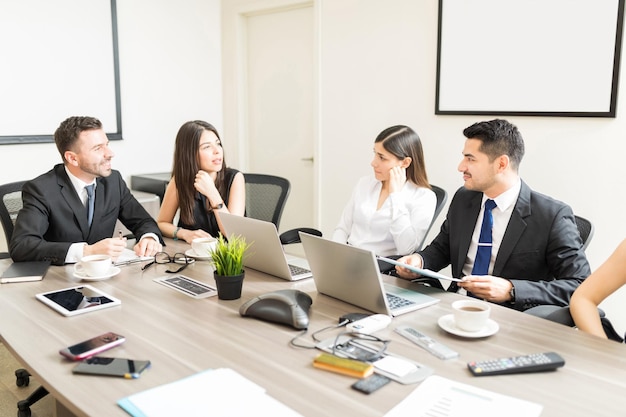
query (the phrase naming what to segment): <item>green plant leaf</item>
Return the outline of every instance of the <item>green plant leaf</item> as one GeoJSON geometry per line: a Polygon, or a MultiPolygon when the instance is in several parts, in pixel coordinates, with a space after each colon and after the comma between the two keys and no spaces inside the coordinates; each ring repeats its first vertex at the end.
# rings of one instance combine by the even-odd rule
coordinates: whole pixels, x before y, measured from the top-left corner
{"type": "Polygon", "coordinates": [[[231,235],[229,239],[227,239],[220,233],[217,240],[217,243],[211,253],[212,262],[218,275],[229,276],[240,275],[243,271],[243,258],[246,251],[250,246],[246,241],[244,237],[237,235],[231,235]]]}

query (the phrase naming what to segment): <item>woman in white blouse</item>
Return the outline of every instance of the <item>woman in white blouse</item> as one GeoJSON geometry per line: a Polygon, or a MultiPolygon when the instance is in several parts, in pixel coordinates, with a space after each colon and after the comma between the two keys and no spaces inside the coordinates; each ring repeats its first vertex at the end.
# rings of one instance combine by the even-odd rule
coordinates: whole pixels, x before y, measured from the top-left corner
{"type": "Polygon", "coordinates": [[[397,125],[383,130],[376,139],[374,145],[374,157],[371,163],[373,174],[360,178],[333,234],[333,240],[373,251],[379,256],[406,255],[417,250],[433,218],[436,204],[436,195],[430,188],[426,172],[421,141],[417,133],[407,126],[397,125]]]}

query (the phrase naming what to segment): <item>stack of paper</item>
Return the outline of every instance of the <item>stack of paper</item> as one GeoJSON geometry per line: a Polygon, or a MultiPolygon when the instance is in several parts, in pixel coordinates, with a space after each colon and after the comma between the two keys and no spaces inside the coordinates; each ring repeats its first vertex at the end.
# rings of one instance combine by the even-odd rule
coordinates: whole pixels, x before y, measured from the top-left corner
{"type": "Polygon", "coordinates": [[[118,401],[118,405],[133,417],[160,417],[183,416],[187,417],[265,415],[270,415],[274,417],[293,417],[302,416],[266,394],[264,389],[242,376],[232,369],[222,368],[202,372],[181,380],[135,394],[118,401]]]}

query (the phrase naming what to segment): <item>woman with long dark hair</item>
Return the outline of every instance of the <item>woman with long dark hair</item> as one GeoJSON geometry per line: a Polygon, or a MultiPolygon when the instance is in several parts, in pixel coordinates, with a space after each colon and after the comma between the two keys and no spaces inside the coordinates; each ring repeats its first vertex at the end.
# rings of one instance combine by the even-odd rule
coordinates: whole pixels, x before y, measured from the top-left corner
{"type": "Polygon", "coordinates": [[[371,163],[374,173],[359,180],[336,228],[333,234],[333,240],[374,251],[378,255],[385,256],[410,254],[417,250],[432,220],[436,205],[436,195],[431,189],[426,172],[421,141],[417,133],[407,126],[397,125],[383,130],[377,137],[374,143],[374,157],[371,163]]]}
{"type": "Polygon", "coordinates": [[[245,215],[245,183],[243,173],[227,167],[220,138],[216,128],[207,122],[197,120],[187,122],[180,127],[176,138],[172,177],[166,189],[157,221],[162,234],[167,237],[184,240],[190,244],[194,238],[216,236],[223,231],[219,217],[220,211],[238,215],[245,215]],[[176,214],[180,208],[178,225],[173,224],[176,214]]]}

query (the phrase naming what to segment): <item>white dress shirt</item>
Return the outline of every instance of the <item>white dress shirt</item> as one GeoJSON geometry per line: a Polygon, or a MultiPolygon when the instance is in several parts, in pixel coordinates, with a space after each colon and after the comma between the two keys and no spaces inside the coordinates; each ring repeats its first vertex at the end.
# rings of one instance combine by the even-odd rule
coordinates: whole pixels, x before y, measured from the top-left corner
{"type": "MultiPolygon", "coordinates": [[[[75,176],[65,167],[66,172],[76,192],[84,206],[86,206],[88,197],[85,187],[91,184],[88,184],[79,179],[75,176]]],[[[78,242],[70,245],[65,259],[65,263],[77,263],[83,256],[84,246],[88,243],[84,242],[78,242]]],[[[137,242],[146,237],[151,237],[158,242],[159,240],[156,234],[152,233],[145,233],[137,242]]],[[[97,182],[94,180],[92,184],[94,184],[94,197],[95,195],[95,190],[97,186],[97,182]]]]}
{"type": "MultiPolygon", "coordinates": [[[[521,179],[518,179],[517,183],[512,187],[495,198],[496,207],[492,211],[493,220],[492,235],[492,248],[488,274],[492,274],[496,257],[511,216],[519,195],[521,187],[521,179]]],[[[478,216],[466,259],[463,269],[463,275],[471,275],[477,251],[484,211],[485,201],[490,198],[483,194],[480,212],[478,216]]]]}
{"type": "MultiPolygon", "coordinates": [[[[79,179],[75,176],[65,167],[66,172],[75,190],[83,205],[86,206],[88,197],[85,187],[91,184],[88,184],[79,179]]],[[[74,263],[78,262],[83,255],[83,249],[87,242],[78,242],[71,244],[66,255],[65,262],[68,263],[74,263]]],[[[92,184],[94,184],[94,193],[97,186],[95,179],[92,184]]]]}
{"type": "Polygon", "coordinates": [[[359,180],[333,234],[332,240],[374,251],[377,255],[386,256],[399,254],[406,255],[415,251],[425,235],[432,220],[436,205],[436,196],[434,192],[427,188],[417,186],[408,180],[401,190],[390,194],[381,207],[377,209],[382,183],[370,175],[359,180]]]}

